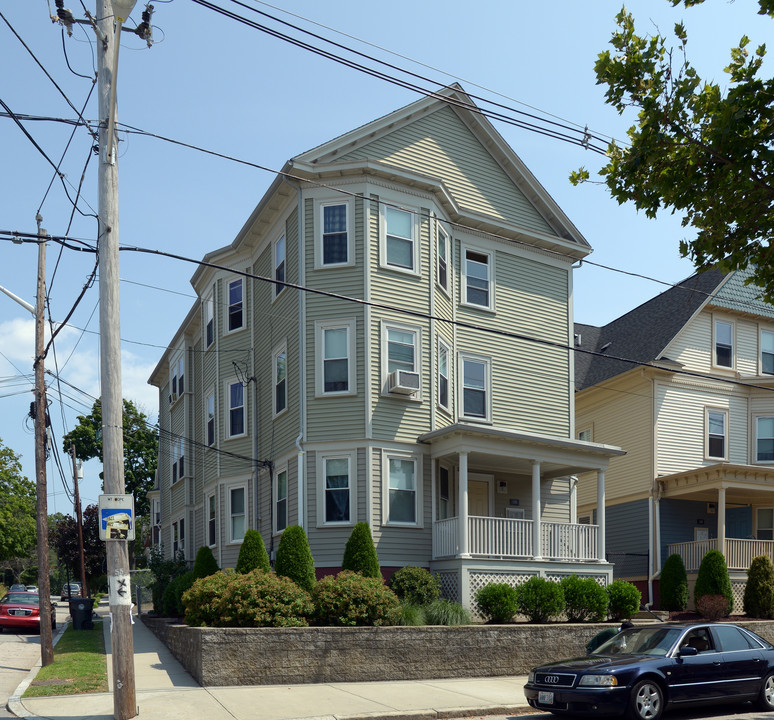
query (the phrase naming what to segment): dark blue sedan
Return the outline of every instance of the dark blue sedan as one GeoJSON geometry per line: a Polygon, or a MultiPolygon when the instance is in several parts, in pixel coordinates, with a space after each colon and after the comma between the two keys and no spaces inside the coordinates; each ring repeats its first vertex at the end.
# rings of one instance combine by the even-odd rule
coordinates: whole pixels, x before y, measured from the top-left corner
{"type": "Polygon", "coordinates": [[[527,700],[532,707],[558,714],[626,715],[633,720],[658,720],[664,710],[686,704],[754,701],[761,710],[774,712],[774,646],[743,627],[727,623],[667,624],[640,626],[622,631],[587,656],[543,665],[532,669],[524,689],[527,700]]]}

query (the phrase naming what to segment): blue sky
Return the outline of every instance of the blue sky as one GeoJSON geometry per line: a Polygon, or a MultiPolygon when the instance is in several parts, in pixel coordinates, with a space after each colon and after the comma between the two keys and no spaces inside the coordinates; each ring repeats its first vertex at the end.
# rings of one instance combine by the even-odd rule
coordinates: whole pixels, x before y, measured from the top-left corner
{"type": "MultiPolygon", "coordinates": [[[[277,170],[287,159],[417,99],[417,94],[342,66],[226,18],[190,0],[154,0],[154,45],[150,49],[136,36],[123,33],[119,65],[119,123],[277,170]]],[[[634,117],[620,117],[603,102],[603,88],[595,86],[594,60],[607,46],[621,2],[615,0],[527,2],[520,0],[396,0],[383,4],[346,0],[278,0],[272,5],[246,0],[245,4],[427,77],[439,85],[457,80],[469,92],[622,139],[634,117]]],[[[197,258],[232,241],[273,178],[274,174],[142,135],[119,134],[120,242],[197,258]]],[[[690,263],[679,258],[678,243],[688,233],[672,215],[649,220],[629,206],[618,206],[599,185],[571,186],[567,175],[582,164],[594,172],[601,157],[569,144],[495,121],[495,126],[593,246],[592,262],[673,283],[692,273],[690,263]]],[[[81,110],[91,90],[94,64],[93,32],[79,25],[69,39],[50,19],[48,0],[4,0],[0,9],[0,64],[4,69],[0,97],[14,113],[73,119],[75,113],[29,52],[39,61],[74,106],[81,110]]],[[[194,300],[189,280],[196,266],[159,257],[121,253],[121,323],[124,393],[155,419],[158,396],[146,380],[194,300]]],[[[53,169],[11,119],[0,117],[3,179],[0,197],[0,230],[35,231],[38,209],[48,232],[94,241],[96,221],[76,213],[59,180],[52,183],[53,169]]],[[[670,31],[676,21],[686,21],[690,58],[704,75],[722,81],[730,47],[746,32],[755,46],[771,35],[771,20],[757,16],[757,2],[711,0],[695,9],[673,8],[664,0],[628,2],[641,30],[670,31]]],[[[34,334],[31,315],[0,294],[0,439],[22,456],[25,474],[34,479],[34,447],[31,421],[24,419],[29,407],[34,334]]],[[[87,292],[45,363],[65,380],[63,404],[55,401],[50,410],[57,445],[99,394],[97,285],[87,292]]],[[[602,325],[665,289],[661,284],[585,264],[575,272],[575,320],[602,325]]],[[[51,317],[60,321],[70,309],[93,268],[93,256],[48,246],[51,317]]],[[[77,130],[61,165],[70,198],[84,175],[79,207],[86,215],[97,210],[95,157],[87,164],[92,141],[83,129],[77,130]]],[[[0,285],[34,304],[37,248],[0,240],[0,285]]],[[[28,121],[24,126],[48,156],[58,164],[73,130],[69,125],[28,121]]],[[[56,468],[49,462],[49,512],[72,510],[56,468]]],[[[97,463],[88,463],[82,488],[84,504],[95,502],[100,491],[97,463]]],[[[275,27],[279,25],[227,0],[216,4],[275,27]]],[[[96,119],[95,91],[82,115],[96,119]]],[[[85,17],[80,0],[66,1],[76,17],[85,17]]],[[[142,5],[136,6],[128,25],[140,20],[142,5]]],[[[94,12],[94,0],[84,0],[86,8],[94,12]]]]}

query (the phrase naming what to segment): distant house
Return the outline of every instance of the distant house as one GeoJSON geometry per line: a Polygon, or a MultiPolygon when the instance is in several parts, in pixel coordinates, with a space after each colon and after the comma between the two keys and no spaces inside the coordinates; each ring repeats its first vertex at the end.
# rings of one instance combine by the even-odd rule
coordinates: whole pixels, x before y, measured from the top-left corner
{"type": "MultiPolygon", "coordinates": [[[[774,556],[774,307],[757,299],[756,287],[744,283],[748,273],[712,270],[693,276],[601,328],[576,323],[576,437],[622,446],[628,453],[612,461],[606,479],[608,560],[615,563],[615,575],[639,582],[651,595],[663,561],[670,553],[679,553],[694,578],[705,552],[715,547],[723,552],[730,570],[739,608],[750,559],[763,553],[774,556]]],[[[593,478],[580,477],[578,511],[581,521],[592,522],[595,514],[596,498],[593,478]]]]}
{"type": "Polygon", "coordinates": [[[150,494],[159,542],[167,555],[178,552],[191,560],[199,546],[209,545],[221,567],[234,567],[246,528],[257,528],[273,555],[284,528],[297,523],[306,529],[319,575],[339,570],[346,541],[357,520],[370,524],[384,575],[404,565],[424,565],[440,575],[445,595],[469,604],[472,591],[496,579],[517,584],[536,574],[557,578],[574,572],[608,582],[612,571],[604,556],[604,512],[597,525],[576,523],[574,474],[591,471],[602,490],[608,461],[621,450],[573,439],[572,264],[591,252],[587,242],[463,91],[455,85],[291,159],[281,171],[231,244],[208,254],[191,280],[198,297],[150,378],[161,396],[158,487],[150,494]]]}

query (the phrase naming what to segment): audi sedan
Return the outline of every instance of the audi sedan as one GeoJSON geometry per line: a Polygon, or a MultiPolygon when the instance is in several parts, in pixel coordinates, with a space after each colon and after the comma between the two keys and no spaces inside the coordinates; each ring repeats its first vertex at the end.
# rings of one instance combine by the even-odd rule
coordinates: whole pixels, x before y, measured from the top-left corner
{"type": "Polygon", "coordinates": [[[625,715],[633,720],[658,720],[665,709],[677,708],[688,704],[754,701],[760,710],[774,711],[774,646],[744,627],[726,623],[666,624],[639,626],[620,632],[587,656],[542,665],[533,669],[524,688],[525,695],[531,707],[556,714],[625,715]]]}
{"type": "MultiPolygon", "coordinates": [[[[39,597],[38,593],[20,592],[10,592],[0,599],[0,632],[7,629],[14,630],[26,630],[40,631],[40,614],[39,597]]],[[[51,614],[51,622],[52,630],[56,628],[55,612],[52,605],[51,614]]]]}

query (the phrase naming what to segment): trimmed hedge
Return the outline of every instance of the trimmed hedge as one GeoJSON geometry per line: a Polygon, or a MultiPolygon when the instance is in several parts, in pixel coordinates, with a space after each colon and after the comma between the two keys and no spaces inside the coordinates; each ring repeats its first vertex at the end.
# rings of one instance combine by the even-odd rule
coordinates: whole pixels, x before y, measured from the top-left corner
{"type": "Polygon", "coordinates": [[[528,617],[531,622],[543,623],[562,614],[565,609],[565,599],[561,584],[536,576],[532,576],[518,590],[518,607],[520,612],[528,617]]]}
{"type": "Polygon", "coordinates": [[[440,578],[425,568],[414,566],[406,566],[396,571],[390,578],[388,585],[400,600],[419,605],[426,605],[437,599],[440,595],[440,578]]]}
{"type": "Polygon", "coordinates": [[[519,593],[518,589],[506,583],[491,583],[477,590],[475,598],[480,613],[491,623],[500,624],[510,622],[519,608],[519,593]]]}
{"type": "Polygon", "coordinates": [[[400,624],[401,612],[400,603],[396,595],[378,578],[370,578],[351,571],[342,571],[338,574],[324,577],[317,583],[312,592],[312,598],[315,606],[314,619],[316,625],[347,626],[376,626],[400,624]]]}
{"type": "Polygon", "coordinates": [[[609,600],[609,614],[613,620],[621,620],[628,619],[635,615],[640,610],[641,604],[641,592],[632,584],[622,580],[616,580],[607,587],[607,592],[609,600]]]}
{"type": "Polygon", "coordinates": [[[560,584],[564,594],[566,618],[569,622],[598,621],[605,619],[608,610],[609,598],[605,588],[598,584],[594,578],[589,577],[581,578],[576,575],[572,575],[561,579],[560,584]]]}

